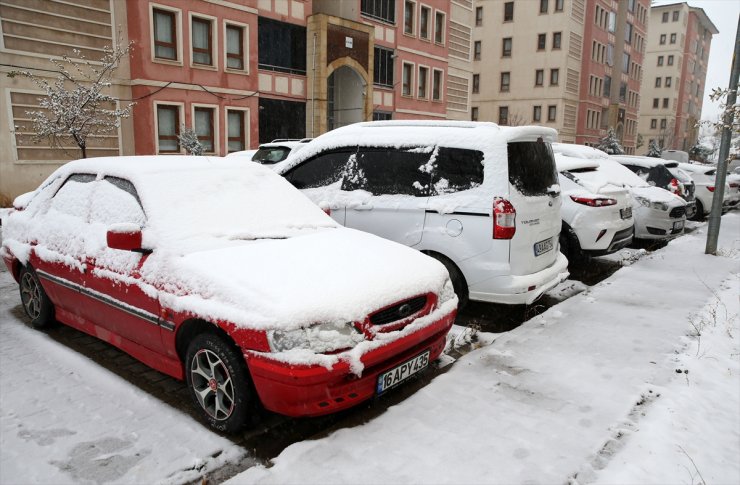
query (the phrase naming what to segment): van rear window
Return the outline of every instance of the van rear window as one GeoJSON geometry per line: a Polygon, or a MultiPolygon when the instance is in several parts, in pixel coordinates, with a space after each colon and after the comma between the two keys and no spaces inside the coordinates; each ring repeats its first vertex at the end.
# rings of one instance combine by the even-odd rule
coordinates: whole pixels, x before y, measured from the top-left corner
{"type": "Polygon", "coordinates": [[[558,183],[557,175],[554,158],[550,145],[541,141],[534,142],[514,142],[508,143],[508,159],[509,181],[522,195],[531,196],[547,195],[547,189],[558,183]]]}

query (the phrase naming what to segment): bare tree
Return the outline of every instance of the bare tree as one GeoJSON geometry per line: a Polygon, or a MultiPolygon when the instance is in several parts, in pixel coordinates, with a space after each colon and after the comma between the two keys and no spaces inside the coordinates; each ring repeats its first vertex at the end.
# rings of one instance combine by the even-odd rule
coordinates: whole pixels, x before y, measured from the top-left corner
{"type": "Polygon", "coordinates": [[[517,111],[518,112],[512,112],[510,116],[509,115],[508,124],[510,126],[523,126],[527,124],[527,120],[526,119],[521,113],[517,111]]]}
{"type": "Polygon", "coordinates": [[[113,47],[106,47],[100,61],[90,61],[78,50],[73,50],[72,57],[65,55],[60,59],[49,59],[56,69],[56,79],[52,82],[29,71],[11,71],[9,77],[21,76],[28,78],[43,90],[46,96],[39,98],[40,110],[26,112],[33,124],[33,140],[37,143],[47,139],[51,147],[60,147],[71,138],[81,151],[82,158],[87,158],[88,139],[113,133],[119,128],[121,119],[129,116],[134,103],[130,103],[123,107],[118,106],[117,99],[106,93],[112,85],[111,80],[122,59],[130,53],[132,43],[120,48],[120,43],[113,47]]]}

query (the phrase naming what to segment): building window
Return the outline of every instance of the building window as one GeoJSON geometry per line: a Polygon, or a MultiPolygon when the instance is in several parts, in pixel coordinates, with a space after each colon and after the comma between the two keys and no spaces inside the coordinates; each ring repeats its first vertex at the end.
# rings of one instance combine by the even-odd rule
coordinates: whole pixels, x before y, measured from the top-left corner
{"type": "Polygon", "coordinates": [[[546,34],[538,34],[537,43],[537,50],[544,50],[546,47],[546,34]]]}
{"type": "Polygon", "coordinates": [[[669,19],[669,12],[663,12],[662,15],[662,23],[667,23],[669,19]]]}
{"type": "Polygon", "coordinates": [[[627,94],[627,84],[623,82],[620,85],[619,98],[620,102],[625,102],[627,94]]]}
{"type": "Polygon", "coordinates": [[[373,114],[373,118],[372,116],[373,121],[381,121],[392,120],[392,113],[388,112],[386,112],[374,111],[373,114]]]}
{"type": "Polygon", "coordinates": [[[227,110],[227,125],[228,137],[227,144],[229,153],[244,150],[246,149],[245,111],[239,110],[227,110]]]}
{"type": "Polygon", "coordinates": [[[194,64],[209,65],[213,65],[212,46],[212,22],[207,19],[193,17],[191,23],[192,29],[191,33],[192,51],[192,59],[194,64]]]}
{"type": "Polygon", "coordinates": [[[420,38],[430,40],[430,24],[429,26],[431,12],[431,8],[425,6],[421,6],[420,15],[420,19],[419,23],[420,27],[420,38]]]}
{"type": "Polygon", "coordinates": [[[660,120],[660,129],[666,129],[667,125],[667,120],[665,118],[660,120]]]}
{"type": "Polygon", "coordinates": [[[672,33],[671,35],[670,33],[670,44],[675,44],[677,39],[677,35],[676,33],[672,33]]]}
{"type": "Polygon", "coordinates": [[[628,9],[630,12],[634,12],[635,6],[635,0],[629,0],[628,3],[628,9]]]}
{"type": "Polygon", "coordinates": [[[442,88],[443,70],[433,69],[433,78],[432,97],[433,101],[441,101],[442,97],[441,96],[442,88]]]}
{"type": "Polygon", "coordinates": [[[608,31],[614,33],[616,30],[616,13],[614,12],[609,12],[608,17],[608,31]]]}
{"type": "Polygon", "coordinates": [[[416,4],[408,0],[405,0],[404,5],[404,33],[408,35],[413,35],[414,31],[414,23],[415,8],[416,4]]]}
{"type": "Polygon", "coordinates": [[[510,89],[510,72],[502,72],[500,78],[500,91],[503,92],[508,92],[510,89]]]}
{"type": "Polygon", "coordinates": [[[394,54],[393,50],[388,49],[376,46],[374,49],[374,84],[387,87],[393,87],[394,73],[394,62],[393,58],[394,54]]]}
{"type": "Polygon", "coordinates": [[[664,56],[658,56],[657,61],[657,66],[663,66],[664,62],[664,56]]]}
{"type": "Polygon", "coordinates": [[[666,34],[661,34],[660,37],[659,41],[660,45],[662,45],[666,44],[666,34]]]}
{"type": "Polygon", "coordinates": [[[514,2],[513,1],[504,3],[504,22],[513,21],[514,13],[514,2]]]}
{"type": "Polygon", "coordinates": [[[481,41],[475,41],[474,44],[474,60],[481,60],[481,41]]]}
{"type": "Polygon", "coordinates": [[[178,139],[180,123],[180,115],[178,106],[168,105],[156,105],[157,115],[158,147],[158,152],[163,153],[180,153],[180,147],[178,139]]]}
{"type": "Polygon", "coordinates": [[[245,40],[244,29],[243,27],[226,24],[226,67],[229,69],[242,70],[246,70],[244,40],[245,40]]]}
{"type": "Polygon", "coordinates": [[[418,98],[423,99],[427,99],[427,89],[428,75],[429,69],[426,67],[419,66],[418,71],[418,98]]]}
{"type": "Polygon", "coordinates": [[[662,107],[663,108],[668,108],[669,106],[669,98],[663,98],[662,107]]]}
{"type": "Polygon", "coordinates": [[[677,22],[679,19],[679,11],[673,11],[672,14],[672,20],[673,22],[677,22]]]}
{"type": "Polygon", "coordinates": [[[472,93],[479,93],[480,81],[480,74],[473,74],[472,83],[472,93]]]}
{"type": "Polygon", "coordinates": [[[361,0],[361,13],[366,16],[390,23],[395,23],[395,0],[361,0]]]}
{"type": "Polygon", "coordinates": [[[668,66],[672,66],[674,62],[674,57],[673,55],[669,55],[667,58],[667,64],[668,66]]]}
{"type": "Polygon", "coordinates": [[[654,98],[653,101],[653,108],[659,108],[660,99],[658,98],[654,98]]]}
{"type": "Polygon", "coordinates": [[[610,97],[611,80],[611,76],[605,76],[604,79],[603,92],[603,96],[606,97],[610,97]]]}
{"type": "Polygon", "coordinates": [[[435,43],[440,44],[444,44],[445,26],[445,13],[437,11],[435,14],[435,43]]]}
{"type": "Polygon", "coordinates": [[[533,121],[535,122],[539,122],[541,121],[542,107],[539,105],[535,105],[533,108],[533,121]]]}
{"type": "Polygon", "coordinates": [[[499,109],[499,119],[498,124],[501,125],[508,125],[508,106],[500,106],[499,109]]]}
{"type": "Polygon", "coordinates": [[[537,69],[535,72],[535,86],[543,86],[544,82],[544,70],[542,69],[537,69]]]}
{"type": "Polygon", "coordinates": [[[154,39],[154,54],[155,58],[173,60],[177,60],[177,43],[176,20],[176,15],[174,12],[157,9],[153,9],[154,39]]]}
{"type": "Polygon", "coordinates": [[[214,126],[214,108],[195,107],[194,110],[194,130],[202,146],[205,153],[214,153],[215,151],[214,135],[215,131],[214,126]]]}
{"type": "Polygon", "coordinates": [[[562,36],[562,32],[555,32],[554,34],[553,32],[552,44],[552,48],[555,49],[561,49],[562,36]]]}
{"type": "Polygon", "coordinates": [[[513,38],[509,37],[508,38],[504,38],[502,41],[502,57],[511,57],[512,51],[512,39],[513,38]]]}
{"type": "Polygon", "coordinates": [[[559,83],[559,69],[551,69],[550,72],[550,85],[558,85],[559,83]]]}
{"type": "Polygon", "coordinates": [[[402,81],[402,96],[412,96],[413,70],[414,66],[415,65],[403,62],[402,81]]]}
{"type": "Polygon", "coordinates": [[[656,77],[655,82],[655,87],[661,87],[661,82],[662,78],[660,77],[656,77]]]}
{"type": "Polygon", "coordinates": [[[555,0],[555,12],[562,12],[564,9],[564,0],[555,0]]]}
{"type": "Polygon", "coordinates": [[[306,27],[285,22],[281,22],[260,16],[258,20],[258,35],[259,39],[258,52],[258,64],[260,69],[283,72],[294,74],[305,75],[306,69],[306,27]]]}
{"type": "Polygon", "coordinates": [[[479,117],[479,108],[477,107],[472,107],[471,110],[471,121],[478,121],[479,117]]]}
{"type": "Polygon", "coordinates": [[[665,87],[671,87],[672,85],[672,77],[666,77],[665,80],[665,87]]]}
{"type": "Polygon", "coordinates": [[[631,44],[632,42],[633,27],[631,23],[626,23],[625,30],[625,41],[627,44],[631,44]]]}
{"type": "Polygon", "coordinates": [[[651,129],[656,129],[657,127],[657,119],[651,119],[650,126],[651,129]]]}
{"type": "Polygon", "coordinates": [[[476,13],[475,22],[476,26],[482,26],[483,24],[483,7],[476,7],[476,13]]]}
{"type": "Polygon", "coordinates": [[[540,0],[540,4],[539,11],[541,14],[545,14],[548,13],[548,0],[540,0]]]}
{"type": "Polygon", "coordinates": [[[557,106],[555,105],[549,105],[548,108],[548,122],[552,122],[556,121],[557,113],[557,106]]]}
{"type": "Polygon", "coordinates": [[[626,53],[623,52],[623,62],[622,69],[624,73],[628,73],[629,72],[630,64],[630,55],[626,53]]]}

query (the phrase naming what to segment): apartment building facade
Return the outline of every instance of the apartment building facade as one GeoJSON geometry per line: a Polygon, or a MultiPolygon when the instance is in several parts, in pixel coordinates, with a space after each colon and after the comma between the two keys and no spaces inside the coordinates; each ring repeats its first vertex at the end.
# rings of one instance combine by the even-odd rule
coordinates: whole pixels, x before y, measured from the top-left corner
{"type": "Polygon", "coordinates": [[[629,153],[635,151],[641,74],[645,45],[648,0],[540,0],[526,1],[478,0],[475,4],[474,50],[471,118],[508,125],[539,124],[558,129],[561,141],[594,145],[606,134],[608,128],[613,128],[629,153]]]}
{"type": "MultiPolygon", "coordinates": [[[[21,0],[8,0],[1,3],[0,53],[4,56],[0,73],[19,69],[37,69],[33,73],[52,76],[54,69],[48,59],[62,56],[79,47],[90,59],[100,58],[105,45],[134,43],[131,55],[116,73],[112,94],[123,103],[134,102],[132,117],[124,120],[117,135],[93,141],[89,156],[185,153],[177,138],[183,128],[193,128],[208,155],[221,156],[277,138],[316,136],[328,130],[354,122],[375,119],[469,119],[473,0],[123,0],[51,0],[29,4],[21,0]]],[[[51,148],[31,143],[26,111],[37,108],[41,92],[26,78],[0,79],[2,117],[0,190],[5,206],[14,196],[33,188],[57,166],[81,155],[74,147],[51,148]]]]}
{"type": "Polygon", "coordinates": [[[651,140],[666,149],[690,150],[698,140],[698,122],[701,116],[708,61],[712,37],[719,32],[702,8],[693,7],[683,2],[653,7],[650,13],[650,28],[645,65],[645,76],[640,110],[639,131],[647,146],[651,140]]]}

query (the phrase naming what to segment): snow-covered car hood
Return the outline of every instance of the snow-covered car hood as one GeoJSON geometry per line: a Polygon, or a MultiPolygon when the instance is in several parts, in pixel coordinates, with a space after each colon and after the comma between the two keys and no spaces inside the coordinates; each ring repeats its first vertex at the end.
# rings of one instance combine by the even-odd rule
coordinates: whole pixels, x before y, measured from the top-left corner
{"type": "Polygon", "coordinates": [[[668,204],[669,208],[671,208],[686,205],[686,202],[681,198],[662,188],[651,186],[646,187],[632,187],[631,190],[633,195],[645,198],[652,202],[662,202],[668,204]]]}
{"type": "MultiPolygon", "coordinates": [[[[185,311],[210,320],[225,320],[246,328],[263,329],[288,329],[320,322],[344,322],[363,321],[368,314],[401,300],[429,292],[441,294],[448,276],[446,269],[437,261],[415,250],[360,231],[340,228],[318,231],[312,234],[282,239],[268,239],[246,242],[242,245],[194,252],[182,256],[162,259],[173,266],[165,272],[170,275],[177,274],[177,280],[165,286],[187,290],[160,293],[162,303],[177,311],[185,311]]],[[[162,274],[159,264],[153,261],[142,269],[142,276],[162,274]]]]}

